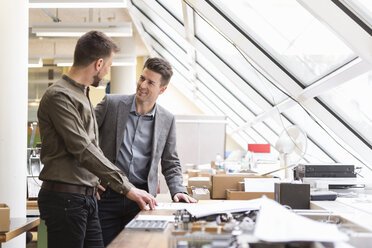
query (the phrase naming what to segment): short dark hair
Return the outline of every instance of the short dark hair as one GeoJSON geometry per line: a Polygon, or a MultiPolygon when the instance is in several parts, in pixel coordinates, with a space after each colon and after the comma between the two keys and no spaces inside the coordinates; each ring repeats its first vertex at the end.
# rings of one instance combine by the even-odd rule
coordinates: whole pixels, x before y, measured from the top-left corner
{"type": "Polygon", "coordinates": [[[99,31],[90,31],[79,38],[76,45],[74,55],[74,59],[73,66],[78,67],[84,67],[101,58],[106,58],[110,56],[112,52],[119,52],[120,49],[118,47],[112,40],[103,33],[99,31]]]}
{"type": "Polygon", "coordinates": [[[168,85],[169,82],[173,74],[172,68],[169,62],[164,59],[154,57],[156,58],[151,58],[147,59],[144,65],[143,69],[147,68],[148,69],[155,72],[160,74],[161,76],[161,86],[168,85]]]}

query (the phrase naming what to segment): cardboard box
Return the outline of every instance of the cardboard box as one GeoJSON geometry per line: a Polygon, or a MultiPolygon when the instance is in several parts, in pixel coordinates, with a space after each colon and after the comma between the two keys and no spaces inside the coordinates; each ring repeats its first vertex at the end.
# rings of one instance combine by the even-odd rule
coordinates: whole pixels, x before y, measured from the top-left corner
{"type": "Polygon", "coordinates": [[[245,191],[245,185],[244,181],[242,182],[238,182],[238,191],[245,191]]]}
{"type": "Polygon", "coordinates": [[[194,177],[198,177],[200,173],[200,170],[194,169],[189,169],[188,168],[187,173],[189,177],[189,178],[194,177]]]}
{"type": "Polygon", "coordinates": [[[227,189],[238,190],[238,186],[239,182],[244,181],[244,178],[269,178],[273,176],[263,176],[252,174],[248,174],[240,173],[238,174],[217,174],[212,176],[212,198],[215,199],[226,199],[226,191],[227,189]]]}
{"type": "Polygon", "coordinates": [[[248,192],[232,190],[228,189],[227,191],[226,189],[227,199],[228,200],[248,200],[260,198],[264,195],[267,197],[271,199],[274,199],[274,192],[248,192]]]}
{"type": "Polygon", "coordinates": [[[0,232],[6,232],[10,230],[10,210],[8,206],[6,204],[0,203],[0,232]]]}
{"type": "Polygon", "coordinates": [[[211,190],[211,182],[210,177],[190,177],[188,181],[188,186],[190,187],[194,186],[196,188],[201,188],[205,187],[209,190],[211,190]]]}
{"type": "Polygon", "coordinates": [[[210,191],[208,189],[200,188],[194,188],[196,189],[192,190],[192,197],[197,200],[210,200],[210,191]]]}

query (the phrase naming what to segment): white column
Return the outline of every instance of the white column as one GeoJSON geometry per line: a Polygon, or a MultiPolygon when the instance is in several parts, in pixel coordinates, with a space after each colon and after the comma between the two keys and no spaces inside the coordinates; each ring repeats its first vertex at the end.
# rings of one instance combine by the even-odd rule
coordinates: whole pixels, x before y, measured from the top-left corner
{"type": "MultiPolygon", "coordinates": [[[[28,91],[28,0],[2,0],[0,10],[0,32],[3,36],[0,40],[0,53],[2,58],[0,61],[0,166],[0,202],[9,205],[11,218],[18,217],[26,217],[26,160],[27,138],[27,113],[28,91]]],[[[9,247],[20,248],[25,247],[25,233],[3,244],[3,247],[9,247]]]]}
{"type": "MultiPolygon", "coordinates": [[[[134,94],[136,90],[136,65],[130,65],[126,66],[111,66],[111,77],[110,88],[111,94],[134,94]]],[[[118,53],[118,57],[121,55],[133,56],[135,59],[135,39],[132,37],[127,37],[123,38],[119,38],[114,40],[118,45],[121,51],[118,53]]]]}

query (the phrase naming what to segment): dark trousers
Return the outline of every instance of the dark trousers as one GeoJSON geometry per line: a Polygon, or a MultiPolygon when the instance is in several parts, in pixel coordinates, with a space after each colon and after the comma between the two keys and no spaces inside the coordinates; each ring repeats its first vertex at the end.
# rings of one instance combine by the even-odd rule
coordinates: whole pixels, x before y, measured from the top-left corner
{"type": "MultiPolygon", "coordinates": [[[[99,213],[99,217],[102,229],[104,244],[106,247],[124,228],[140,211],[140,209],[137,203],[129,199],[124,196],[117,193],[109,188],[107,188],[106,191],[101,194],[101,199],[98,203],[99,213]]],[[[147,186],[140,188],[147,190],[147,186]]]]}
{"type": "Polygon", "coordinates": [[[97,201],[95,196],[89,196],[77,194],[56,192],[43,189],[41,189],[38,198],[38,202],[40,213],[40,217],[44,220],[47,227],[48,248],[67,248],[100,248],[104,247],[98,213],[97,201]]]}

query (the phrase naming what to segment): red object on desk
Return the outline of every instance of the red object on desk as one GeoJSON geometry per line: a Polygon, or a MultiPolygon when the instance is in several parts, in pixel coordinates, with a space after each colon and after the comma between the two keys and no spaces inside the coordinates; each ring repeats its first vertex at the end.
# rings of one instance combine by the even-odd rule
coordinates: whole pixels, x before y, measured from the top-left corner
{"type": "Polygon", "coordinates": [[[256,153],[270,153],[270,144],[248,144],[248,151],[250,151],[256,153]]]}

